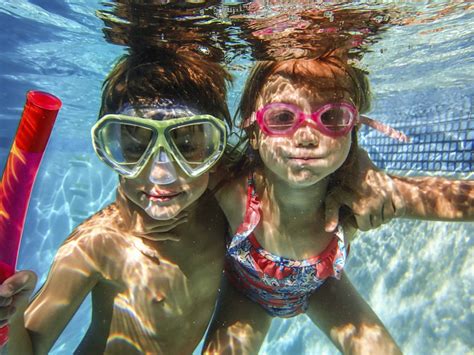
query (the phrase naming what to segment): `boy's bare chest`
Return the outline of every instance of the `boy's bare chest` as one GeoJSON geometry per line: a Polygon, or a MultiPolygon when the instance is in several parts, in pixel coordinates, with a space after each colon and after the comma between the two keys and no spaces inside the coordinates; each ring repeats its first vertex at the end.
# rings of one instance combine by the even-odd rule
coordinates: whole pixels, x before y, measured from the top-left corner
{"type": "Polygon", "coordinates": [[[136,347],[144,353],[148,352],[155,353],[185,352],[188,347],[193,350],[202,337],[212,314],[220,282],[222,270],[222,261],[216,259],[212,263],[208,254],[206,263],[197,255],[187,262],[184,268],[181,261],[151,257],[140,252],[126,260],[121,273],[116,279],[109,282],[114,291],[101,302],[97,302],[100,307],[110,308],[110,329],[106,348],[112,353],[122,352],[122,345],[115,342],[115,336],[120,333],[127,338],[132,339],[136,347]]]}

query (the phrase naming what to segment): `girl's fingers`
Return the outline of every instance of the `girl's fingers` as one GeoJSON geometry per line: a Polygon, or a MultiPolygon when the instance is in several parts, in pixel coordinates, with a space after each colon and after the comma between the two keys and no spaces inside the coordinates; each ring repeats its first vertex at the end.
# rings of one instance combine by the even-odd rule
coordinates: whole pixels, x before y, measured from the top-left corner
{"type": "Polygon", "coordinates": [[[167,232],[149,232],[145,234],[140,235],[144,238],[149,240],[158,241],[165,241],[169,240],[173,241],[177,241],[181,240],[173,233],[167,232]]]}
{"type": "Polygon", "coordinates": [[[0,308],[5,307],[7,307],[11,305],[13,298],[11,297],[0,297],[0,308]]]}
{"type": "Polygon", "coordinates": [[[393,199],[387,199],[384,204],[382,210],[381,216],[382,220],[382,224],[386,223],[392,220],[395,216],[395,211],[394,206],[393,199]]]}
{"type": "Polygon", "coordinates": [[[405,213],[406,206],[405,201],[402,196],[397,190],[393,195],[392,200],[392,207],[394,211],[394,217],[402,217],[405,213]]]}
{"type": "Polygon", "coordinates": [[[168,232],[175,228],[175,227],[188,221],[188,212],[182,212],[177,216],[171,219],[161,221],[157,221],[152,225],[147,226],[145,234],[153,233],[168,232]]]}
{"type": "Polygon", "coordinates": [[[362,231],[367,231],[371,229],[372,229],[372,227],[370,215],[366,214],[361,214],[363,215],[354,215],[357,225],[358,229],[359,229],[362,231]]]}
{"type": "Polygon", "coordinates": [[[160,226],[155,226],[155,227],[148,230],[145,234],[161,233],[165,233],[169,232],[179,225],[186,223],[187,223],[188,220],[187,219],[183,219],[173,222],[172,224],[160,226]]]}

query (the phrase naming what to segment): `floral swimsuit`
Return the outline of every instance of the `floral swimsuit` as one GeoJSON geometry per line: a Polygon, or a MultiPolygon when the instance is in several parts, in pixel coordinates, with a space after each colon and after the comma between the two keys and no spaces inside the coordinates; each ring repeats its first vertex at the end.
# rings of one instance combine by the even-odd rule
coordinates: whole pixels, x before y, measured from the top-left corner
{"type": "Polygon", "coordinates": [[[255,186],[252,176],[248,181],[248,191],[246,212],[243,223],[239,226],[236,233],[228,243],[226,257],[226,274],[231,283],[251,300],[258,303],[272,316],[291,317],[306,311],[310,295],[324,283],[329,276],[339,279],[346,260],[346,252],[342,227],[340,225],[332,240],[323,252],[316,256],[302,260],[294,260],[274,255],[262,248],[253,232],[260,220],[260,202],[256,193],[255,186]]]}

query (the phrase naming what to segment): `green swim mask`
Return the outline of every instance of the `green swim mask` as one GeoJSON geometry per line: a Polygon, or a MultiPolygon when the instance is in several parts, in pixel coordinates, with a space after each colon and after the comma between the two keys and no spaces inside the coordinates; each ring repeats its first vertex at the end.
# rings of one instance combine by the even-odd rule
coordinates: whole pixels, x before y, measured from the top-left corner
{"type": "Polygon", "coordinates": [[[92,128],[91,132],[94,149],[100,159],[124,177],[131,178],[137,177],[146,165],[152,156],[161,155],[163,151],[170,155],[183,171],[190,177],[197,177],[209,170],[217,162],[224,152],[226,145],[227,134],[224,122],[210,115],[197,115],[189,117],[176,118],[158,121],[150,118],[143,118],[119,114],[109,114],[102,117],[92,128]]]}

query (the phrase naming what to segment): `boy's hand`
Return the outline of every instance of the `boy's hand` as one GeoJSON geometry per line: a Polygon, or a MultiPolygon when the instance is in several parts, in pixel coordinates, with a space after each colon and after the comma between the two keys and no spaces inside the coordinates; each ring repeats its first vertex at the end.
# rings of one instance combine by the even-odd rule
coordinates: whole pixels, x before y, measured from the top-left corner
{"type": "Polygon", "coordinates": [[[37,277],[35,273],[31,271],[19,271],[4,281],[0,286],[0,327],[5,326],[10,320],[17,310],[24,311],[28,305],[29,299],[36,285],[37,277]]]}
{"type": "Polygon", "coordinates": [[[339,209],[343,206],[349,207],[354,215],[358,229],[365,231],[379,227],[381,224],[389,222],[392,218],[402,216],[405,210],[405,201],[390,177],[374,165],[364,150],[359,149],[358,156],[358,164],[353,165],[357,167],[358,171],[352,171],[349,178],[345,180],[351,185],[343,186],[339,186],[333,189],[328,195],[325,202],[326,208],[326,217],[325,230],[329,232],[334,231],[339,222],[339,209]]]}

